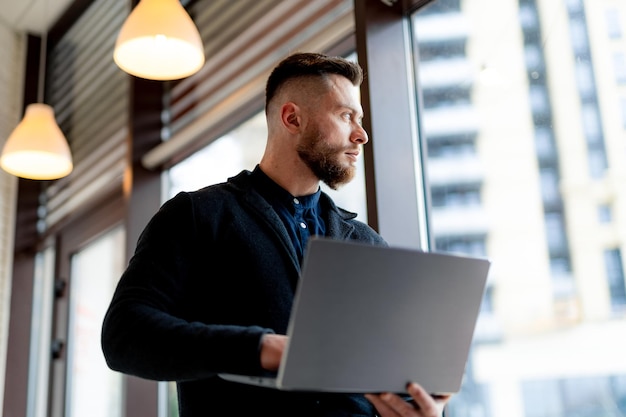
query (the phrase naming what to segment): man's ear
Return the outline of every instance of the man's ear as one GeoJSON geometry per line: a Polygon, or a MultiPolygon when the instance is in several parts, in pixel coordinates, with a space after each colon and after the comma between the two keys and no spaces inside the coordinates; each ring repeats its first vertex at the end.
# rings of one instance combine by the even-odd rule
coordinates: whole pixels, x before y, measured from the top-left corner
{"type": "Polygon", "coordinates": [[[292,102],[286,102],[281,108],[281,119],[282,123],[287,130],[292,133],[298,133],[301,127],[301,123],[300,110],[299,106],[292,102]]]}

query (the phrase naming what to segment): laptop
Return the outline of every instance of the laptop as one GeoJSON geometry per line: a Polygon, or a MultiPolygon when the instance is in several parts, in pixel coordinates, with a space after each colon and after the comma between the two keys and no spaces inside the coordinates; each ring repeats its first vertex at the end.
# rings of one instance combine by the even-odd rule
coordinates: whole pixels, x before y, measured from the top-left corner
{"type": "Polygon", "coordinates": [[[287,332],[289,340],[276,377],[266,377],[226,374],[218,374],[226,380],[287,390],[354,393],[381,392],[406,393],[406,383],[416,381],[432,394],[457,393],[460,389],[491,262],[486,259],[394,247],[383,247],[319,237],[309,239],[287,332]]]}

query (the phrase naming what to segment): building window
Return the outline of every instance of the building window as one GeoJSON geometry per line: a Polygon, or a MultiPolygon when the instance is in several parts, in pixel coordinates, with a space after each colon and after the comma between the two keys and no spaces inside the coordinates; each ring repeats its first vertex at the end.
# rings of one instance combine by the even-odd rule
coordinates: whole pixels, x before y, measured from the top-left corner
{"type": "Polygon", "coordinates": [[[578,61],[575,67],[576,73],[576,77],[579,91],[583,100],[586,101],[591,100],[595,100],[595,87],[593,70],[589,61],[578,61]]]}
{"type": "Polygon", "coordinates": [[[482,236],[454,236],[438,237],[436,240],[436,249],[442,251],[446,252],[466,254],[476,256],[486,256],[486,247],[485,236],[481,235],[482,236]]]}
{"type": "Polygon", "coordinates": [[[530,93],[530,101],[532,109],[534,113],[544,114],[549,111],[547,92],[543,86],[535,85],[531,85],[529,93],[530,93]]]}
{"type": "Polygon", "coordinates": [[[547,128],[543,127],[537,127],[535,130],[535,140],[536,154],[540,160],[553,160],[556,156],[554,141],[551,130],[547,128]]]}
{"type": "Polygon", "coordinates": [[[570,22],[570,30],[571,38],[574,49],[574,51],[577,55],[587,53],[589,47],[588,42],[586,26],[582,20],[578,19],[571,19],[570,22]]]}
{"type": "Polygon", "coordinates": [[[623,31],[620,20],[620,14],[618,9],[613,7],[606,10],[605,14],[606,22],[606,26],[609,38],[614,39],[620,39],[623,35],[623,31]]]}
{"type": "Polygon", "coordinates": [[[613,55],[613,63],[616,79],[617,84],[626,84],[626,54],[620,52],[613,55]]]}
{"type": "Polygon", "coordinates": [[[626,285],[622,260],[620,249],[611,249],[604,252],[605,264],[611,302],[611,306],[614,311],[624,312],[626,308],[626,285]]]}
{"type": "Polygon", "coordinates": [[[598,147],[590,149],[589,148],[588,155],[590,173],[591,177],[595,179],[601,179],[604,175],[606,171],[607,167],[607,161],[606,154],[603,148],[598,147]]]}
{"type": "Polygon", "coordinates": [[[548,245],[551,252],[562,252],[566,245],[566,240],[563,216],[558,212],[545,213],[545,221],[548,245]]]}
{"type": "Polygon", "coordinates": [[[612,220],[612,209],[610,205],[606,204],[603,204],[598,207],[598,219],[599,223],[603,224],[607,224],[611,222],[612,220]]]}
{"type": "Polygon", "coordinates": [[[540,176],[542,199],[544,203],[548,204],[552,204],[556,203],[560,201],[559,182],[559,176],[556,167],[545,167],[540,170],[540,176]]]}
{"type": "Polygon", "coordinates": [[[593,144],[602,143],[602,130],[599,117],[597,105],[596,107],[595,104],[585,104],[582,108],[582,117],[583,127],[586,139],[589,145],[593,144]]]}
{"type": "Polygon", "coordinates": [[[538,20],[537,16],[536,9],[530,5],[526,4],[520,4],[519,9],[519,19],[521,26],[526,29],[531,29],[536,28],[538,24],[538,20]]]}
{"type": "Polygon", "coordinates": [[[433,207],[457,207],[480,206],[480,184],[458,184],[441,187],[433,187],[431,190],[431,202],[433,207]]]}

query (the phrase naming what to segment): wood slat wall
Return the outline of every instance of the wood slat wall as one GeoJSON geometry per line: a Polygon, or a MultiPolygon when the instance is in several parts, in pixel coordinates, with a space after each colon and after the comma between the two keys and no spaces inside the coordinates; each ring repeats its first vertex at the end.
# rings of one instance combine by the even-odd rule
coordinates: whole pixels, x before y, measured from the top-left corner
{"type": "Polygon", "coordinates": [[[46,102],[54,107],[57,120],[71,147],[75,170],[67,177],[54,182],[46,189],[47,209],[45,220],[46,228],[52,228],[70,214],[80,210],[112,191],[121,187],[126,164],[129,111],[129,99],[130,77],[115,65],[112,56],[117,35],[124,21],[130,12],[130,2],[96,0],[49,51],[47,67],[46,102]]]}
{"type": "MultiPolygon", "coordinates": [[[[4,393],[5,376],[9,322],[9,312],[11,296],[11,283],[13,259],[13,247],[16,217],[17,178],[0,169],[0,393],[4,393]]],[[[0,121],[0,150],[4,145],[6,140],[19,121],[22,114],[22,106],[23,80],[25,57],[25,38],[0,23],[0,54],[3,63],[0,67],[0,121]]],[[[4,395],[0,395],[0,410],[3,410],[3,401],[4,395]]]]}

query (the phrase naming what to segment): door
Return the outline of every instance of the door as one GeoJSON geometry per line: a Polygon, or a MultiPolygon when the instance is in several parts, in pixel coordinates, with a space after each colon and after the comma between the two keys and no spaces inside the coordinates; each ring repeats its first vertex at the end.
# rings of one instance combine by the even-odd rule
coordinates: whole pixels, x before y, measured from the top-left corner
{"type": "Polygon", "coordinates": [[[103,319],[114,290],[126,263],[126,233],[124,225],[124,201],[121,195],[105,202],[66,223],[56,237],[56,270],[55,295],[52,322],[52,340],[53,360],[50,368],[49,417],[122,417],[125,382],[122,375],[111,370],[106,365],[100,345],[100,333],[103,319]]]}

